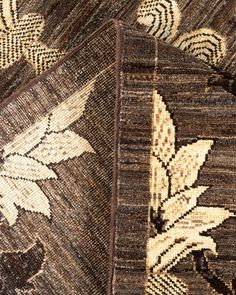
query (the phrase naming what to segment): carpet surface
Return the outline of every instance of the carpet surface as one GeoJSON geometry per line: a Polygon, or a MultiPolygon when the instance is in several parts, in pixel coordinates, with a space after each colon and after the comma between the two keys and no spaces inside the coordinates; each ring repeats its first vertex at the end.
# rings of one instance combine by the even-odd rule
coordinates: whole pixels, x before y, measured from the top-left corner
{"type": "Polygon", "coordinates": [[[218,52],[217,56],[213,55],[213,60],[217,60],[219,54],[221,58],[218,63],[213,62],[217,68],[219,76],[215,80],[236,93],[235,79],[236,69],[235,57],[236,53],[236,43],[235,0],[220,1],[214,0],[159,0],[151,0],[147,1],[135,0],[82,0],[78,1],[68,0],[65,6],[63,1],[55,0],[0,0],[1,13],[0,30],[1,36],[0,49],[0,66],[1,72],[0,77],[1,99],[10,95],[16,90],[27,83],[38,74],[42,72],[68,52],[78,45],[106,21],[112,18],[117,18],[136,28],[142,29],[171,44],[191,52],[195,51],[193,43],[203,50],[194,53],[204,56],[204,51],[207,51],[204,60],[209,59],[209,52],[218,52]],[[190,37],[190,42],[180,42],[190,37]],[[201,34],[199,41],[194,40],[201,34]],[[162,35],[162,31],[168,32],[162,35]]]}
{"type": "Polygon", "coordinates": [[[99,0],[73,1],[39,0],[0,0],[0,135],[1,154],[0,165],[0,258],[0,294],[10,295],[19,294],[83,294],[155,294],[159,295],[236,294],[235,209],[236,178],[235,159],[236,145],[235,20],[236,1],[211,1],[164,0],[126,1],[99,0]]]}

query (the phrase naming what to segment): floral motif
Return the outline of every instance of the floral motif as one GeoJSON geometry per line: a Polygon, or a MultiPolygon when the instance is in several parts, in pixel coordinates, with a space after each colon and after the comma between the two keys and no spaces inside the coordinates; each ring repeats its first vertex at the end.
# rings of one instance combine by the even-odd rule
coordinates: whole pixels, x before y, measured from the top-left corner
{"type": "Polygon", "coordinates": [[[150,238],[148,239],[147,266],[150,271],[150,275],[147,287],[147,294],[163,294],[163,288],[166,294],[187,294],[187,288],[180,280],[169,274],[169,271],[182,259],[192,252],[204,249],[210,250],[216,255],[216,244],[212,238],[200,234],[219,225],[226,219],[233,215],[228,210],[216,207],[197,206],[197,199],[209,188],[205,186],[195,186],[199,170],[204,163],[207,155],[214,142],[211,140],[200,140],[182,147],[177,152],[175,148],[175,128],[170,115],[160,95],[155,92],[154,97],[154,121],[153,144],[152,169],[151,195],[150,212],[150,220],[152,227],[150,238]]]}
{"type": "Polygon", "coordinates": [[[41,213],[50,218],[51,214],[49,200],[36,181],[43,181],[57,179],[58,177],[54,169],[48,164],[55,164],[72,158],[81,156],[84,152],[95,153],[88,141],[74,132],[68,129],[68,126],[81,117],[85,108],[86,101],[94,86],[94,79],[80,90],[71,96],[53,110],[51,114],[45,117],[40,121],[36,123],[21,134],[16,136],[13,142],[9,143],[3,148],[2,163],[0,169],[0,210],[11,226],[15,223],[18,215],[18,205],[28,211],[41,213]]]}
{"type": "Polygon", "coordinates": [[[178,4],[175,0],[144,0],[141,4],[138,10],[137,21],[146,27],[146,31],[151,34],[167,42],[168,42],[181,49],[212,65],[217,65],[226,54],[227,50],[226,42],[225,38],[220,35],[210,28],[203,28],[190,32],[184,34],[175,40],[175,38],[178,32],[178,28],[180,24],[181,14],[178,4]]]}
{"type": "Polygon", "coordinates": [[[180,11],[178,5],[175,1],[163,0],[157,1],[146,1],[142,2],[138,10],[138,22],[146,26],[147,28],[147,32],[159,38],[168,42],[171,41],[176,34],[180,23],[181,17],[180,11]]]}
{"type": "Polygon", "coordinates": [[[32,13],[26,15],[19,19],[18,14],[17,4],[16,0],[0,0],[0,69],[5,69],[7,68],[16,62],[23,56],[31,63],[37,74],[41,73],[48,68],[61,57],[65,55],[56,49],[51,49],[46,46],[42,42],[38,41],[44,29],[44,19],[40,14],[32,13]]]}

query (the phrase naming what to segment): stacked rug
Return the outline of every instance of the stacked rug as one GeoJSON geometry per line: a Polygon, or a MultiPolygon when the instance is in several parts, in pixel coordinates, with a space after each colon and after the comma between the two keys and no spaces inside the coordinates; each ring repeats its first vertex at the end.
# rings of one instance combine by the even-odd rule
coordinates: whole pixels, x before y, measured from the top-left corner
{"type": "Polygon", "coordinates": [[[235,2],[209,1],[164,0],[126,1],[68,1],[67,5],[55,0],[10,1],[0,0],[0,87],[1,91],[0,114],[1,129],[0,210],[1,224],[0,237],[0,294],[8,295],[21,294],[70,295],[132,294],[137,295],[236,294],[235,213],[236,172],[235,165],[236,138],[235,123],[236,114],[235,85],[235,23],[233,17],[235,2]],[[104,22],[112,17],[118,18],[104,22]]]}

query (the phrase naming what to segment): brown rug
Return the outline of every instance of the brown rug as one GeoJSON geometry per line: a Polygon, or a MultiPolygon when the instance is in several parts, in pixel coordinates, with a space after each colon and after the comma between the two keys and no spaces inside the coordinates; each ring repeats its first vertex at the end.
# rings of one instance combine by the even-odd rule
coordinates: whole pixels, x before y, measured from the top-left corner
{"type": "Polygon", "coordinates": [[[58,3],[39,1],[32,3],[9,1],[7,6],[3,0],[1,4],[0,41],[1,89],[3,98],[14,92],[0,103],[1,136],[0,209],[2,219],[0,235],[1,263],[0,294],[10,295],[15,294],[159,294],[167,295],[198,294],[236,294],[235,231],[235,129],[236,105],[235,100],[233,70],[225,64],[232,65],[231,57],[234,55],[221,31],[203,25],[191,31],[182,31],[183,14],[192,4],[165,0],[124,3],[104,1],[99,4],[87,2],[89,18],[85,20],[86,25],[76,36],[73,21],[81,12],[81,3],[68,2],[68,11],[58,3]],[[66,56],[66,51],[75,46],[76,40],[92,31],[108,16],[120,15],[129,22],[110,21],[97,30],[66,56]],[[68,15],[73,37],[68,36],[69,28],[52,14],[60,11],[68,15]],[[50,27],[44,26],[45,19],[51,20],[50,27]],[[73,40],[70,45],[65,42],[66,38],[73,40]],[[51,65],[65,55],[55,66],[51,65]],[[18,90],[37,75],[39,76],[18,90]],[[102,18],[96,21],[96,15],[102,18]]]}

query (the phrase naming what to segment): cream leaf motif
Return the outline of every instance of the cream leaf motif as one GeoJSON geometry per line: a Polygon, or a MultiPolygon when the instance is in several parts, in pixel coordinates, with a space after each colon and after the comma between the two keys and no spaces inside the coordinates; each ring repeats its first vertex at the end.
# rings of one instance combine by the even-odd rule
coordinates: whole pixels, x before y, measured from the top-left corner
{"type": "Polygon", "coordinates": [[[163,213],[162,217],[164,221],[165,225],[165,230],[169,229],[171,227],[182,217],[186,214],[193,208],[198,205],[197,204],[197,199],[209,188],[207,187],[203,186],[199,186],[195,188],[191,188],[182,192],[175,194],[172,198],[168,199],[163,203],[162,207],[163,213]]]}
{"type": "Polygon", "coordinates": [[[166,200],[167,196],[168,196],[169,182],[166,169],[165,168],[157,157],[153,157],[152,162],[152,183],[151,192],[152,196],[151,203],[152,208],[156,211],[158,210],[159,206],[162,202],[166,200]]]}
{"type": "MultiPolygon", "coordinates": [[[[153,293],[147,294],[162,294],[159,284],[163,284],[163,280],[167,280],[170,271],[176,264],[193,251],[204,250],[211,250],[216,256],[216,242],[210,237],[201,234],[220,225],[225,220],[233,215],[230,211],[223,208],[214,207],[198,206],[197,199],[209,188],[206,186],[196,186],[195,183],[197,181],[199,172],[206,160],[206,158],[214,143],[212,140],[204,140],[202,139],[182,147],[176,151],[173,135],[175,134],[175,128],[171,116],[166,107],[161,96],[155,90],[154,94],[153,139],[151,170],[151,181],[150,222],[154,230],[148,239],[147,250],[147,266],[150,271],[150,276],[154,276],[147,286],[153,293]]],[[[166,294],[172,294],[171,285],[165,284],[166,294]]],[[[187,294],[187,288],[183,288],[181,294],[187,294]]]]}
{"type": "Polygon", "coordinates": [[[153,152],[165,165],[169,162],[170,158],[175,154],[175,130],[172,118],[171,117],[169,112],[167,112],[166,107],[166,106],[159,95],[155,97],[154,106],[154,113],[155,119],[154,117],[155,122],[153,134],[154,139],[153,152]]]}
{"type": "Polygon", "coordinates": [[[46,166],[41,163],[36,159],[32,157],[26,157],[23,155],[19,155],[13,154],[8,156],[5,160],[0,172],[0,176],[5,177],[9,177],[17,179],[21,179],[20,178],[33,181],[45,179],[57,178],[55,173],[50,169],[46,166]]]}
{"type": "Polygon", "coordinates": [[[200,29],[184,34],[177,39],[174,43],[175,46],[197,57],[205,62],[213,65],[217,65],[226,55],[227,51],[226,41],[225,38],[213,30],[208,28],[200,28],[200,29]]]}
{"type": "Polygon", "coordinates": [[[6,0],[0,0],[0,69],[5,69],[12,65],[24,56],[33,67],[36,73],[39,74],[50,67],[55,62],[64,55],[56,49],[51,49],[39,41],[39,39],[44,29],[45,22],[43,16],[37,13],[30,13],[19,19],[18,14],[17,4],[16,0],[12,1],[6,0]]]}
{"type": "Polygon", "coordinates": [[[147,32],[163,40],[168,42],[172,40],[176,33],[180,23],[181,14],[178,5],[176,1],[162,0],[144,0],[141,4],[138,10],[138,17],[137,21],[147,27],[147,32]]]}
{"type": "Polygon", "coordinates": [[[18,215],[18,210],[16,206],[18,206],[28,211],[33,212],[39,213],[43,214],[49,218],[50,218],[50,206],[49,201],[47,197],[43,192],[36,182],[13,179],[5,177],[0,177],[0,189],[1,193],[0,206],[0,210],[1,212],[8,222],[10,226],[14,225],[17,219],[18,215]]]}
{"type": "Polygon", "coordinates": [[[225,38],[210,28],[200,28],[191,32],[187,32],[177,38],[178,30],[181,20],[181,12],[178,3],[174,0],[143,0],[140,5],[137,14],[137,22],[145,26],[148,33],[181,49],[191,54],[207,63],[215,66],[227,55],[227,44],[225,38]]]}
{"type": "Polygon", "coordinates": [[[149,275],[146,290],[146,294],[149,295],[161,295],[165,294],[172,295],[185,295],[187,291],[187,288],[185,284],[180,280],[173,275],[171,274],[172,275],[165,273],[167,274],[163,274],[157,275],[155,274],[149,275]],[[168,293],[166,292],[168,289],[168,293]]]}
{"type": "Polygon", "coordinates": [[[50,164],[57,164],[64,161],[78,157],[85,153],[96,153],[87,140],[68,128],[71,124],[80,118],[83,114],[87,100],[94,87],[95,80],[93,80],[73,94],[52,110],[51,114],[44,117],[22,133],[16,136],[14,140],[3,147],[3,151],[0,169],[0,211],[10,225],[14,225],[18,216],[18,206],[28,211],[33,212],[40,213],[50,218],[51,214],[50,206],[48,198],[41,188],[38,182],[53,180],[57,180],[58,176],[53,168],[50,164]]]}
{"type": "Polygon", "coordinates": [[[199,170],[201,166],[202,166],[206,159],[207,154],[213,144],[213,140],[198,140],[198,141],[189,145],[183,147],[178,151],[174,157],[168,164],[168,170],[171,177],[171,194],[173,195],[178,192],[182,190],[186,187],[190,187],[197,179],[199,170]]]}
{"type": "Polygon", "coordinates": [[[64,161],[72,158],[80,156],[84,151],[93,152],[94,151],[88,141],[71,131],[67,130],[58,134],[53,132],[46,136],[44,140],[31,152],[28,154],[32,157],[38,160],[44,164],[59,163],[63,159],[64,161]]]}

